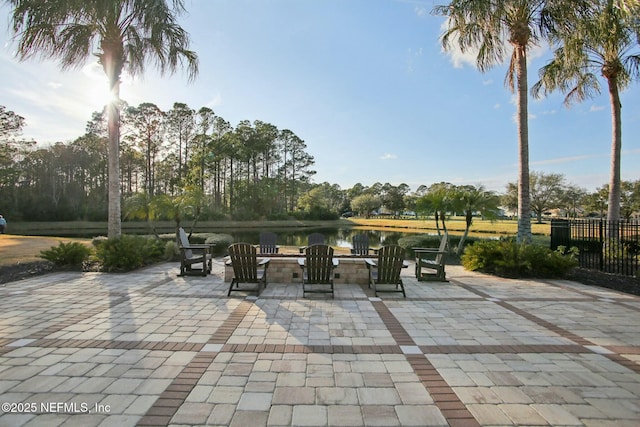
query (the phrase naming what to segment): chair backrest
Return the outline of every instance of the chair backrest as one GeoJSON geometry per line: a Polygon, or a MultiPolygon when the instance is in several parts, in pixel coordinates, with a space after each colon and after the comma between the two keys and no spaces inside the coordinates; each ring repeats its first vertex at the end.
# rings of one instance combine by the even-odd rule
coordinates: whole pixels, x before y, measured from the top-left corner
{"type": "Polygon", "coordinates": [[[355,255],[369,255],[369,236],[365,233],[361,233],[353,236],[352,241],[352,246],[351,253],[355,255]]]}
{"type": "MultiPolygon", "coordinates": [[[[181,226],[178,231],[179,245],[183,248],[189,247],[190,243],[188,239],[188,237],[185,231],[181,226]]],[[[191,258],[193,257],[193,253],[191,249],[185,249],[184,251],[186,259],[187,258],[191,258]]]]}
{"type": "Polygon", "coordinates": [[[448,233],[445,232],[441,239],[439,248],[438,249],[438,253],[435,258],[435,262],[438,264],[442,264],[443,256],[444,258],[444,253],[448,244],[448,233]]]}
{"type": "Polygon", "coordinates": [[[333,261],[333,255],[334,251],[332,247],[322,244],[316,244],[306,247],[305,252],[306,260],[305,264],[306,278],[307,283],[329,283],[332,281],[333,261]]]}
{"type": "Polygon", "coordinates": [[[405,252],[403,248],[397,245],[390,245],[388,246],[384,246],[378,250],[378,263],[377,261],[378,272],[377,283],[384,284],[399,284],[401,271],[403,267],[404,257],[405,252]]]}
{"type": "Polygon", "coordinates": [[[307,245],[309,246],[319,244],[325,244],[325,237],[323,234],[319,233],[312,233],[308,235],[308,241],[307,245]]]}
{"type": "Polygon", "coordinates": [[[261,254],[274,254],[278,252],[277,241],[277,234],[270,232],[261,232],[260,235],[260,240],[259,246],[261,254]]]}
{"type": "Polygon", "coordinates": [[[243,283],[258,283],[257,262],[257,255],[255,246],[248,243],[234,243],[228,247],[230,258],[234,272],[234,276],[237,281],[243,283]]]}

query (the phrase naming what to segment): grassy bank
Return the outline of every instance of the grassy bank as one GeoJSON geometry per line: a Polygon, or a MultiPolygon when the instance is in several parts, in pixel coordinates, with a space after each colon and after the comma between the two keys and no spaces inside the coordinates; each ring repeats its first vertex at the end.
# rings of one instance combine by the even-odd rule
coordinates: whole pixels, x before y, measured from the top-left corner
{"type": "Polygon", "coordinates": [[[53,246],[57,246],[61,242],[78,241],[90,245],[91,243],[89,239],[64,238],[52,237],[30,236],[22,236],[2,234],[0,237],[0,253],[3,253],[0,257],[0,267],[4,266],[43,260],[39,257],[40,251],[49,249],[53,246]]]}
{"type": "MultiPolygon", "coordinates": [[[[368,219],[360,218],[353,218],[349,220],[354,224],[361,226],[376,228],[389,228],[402,229],[406,231],[416,230],[418,232],[437,232],[434,219],[422,220],[398,219],[380,219],[372,218],[368,219]]],[[[474,218],[472,225],[469,232],[479,237],[483,235],[495,235],[508,236],[517,234],[517,220],[507,220],[491,221],[474,218]]],[[[455,217],[446,221],[446,225],[450,234],[462,234],[466,227],[466,223],[464,219],[455,217]]],[[[546,223],[538,224],[532,221],[532,233],[536,236],[550,236],[550,224],[546,223]]]]}
{"type": "MultiPolygon", "coordinates": [[[[300,228],[331,228],[352,227],[378,229],[392,229],[396,231],[423,233],[433,233],[437,231],[434,220],[386,219],[376,219],[352,218],[333,221],[307,221],[293,220],[271,221],[203,221],[198,223],[193,232],[222,232],[226,230],[254,230],[300,228]]],[[[12,234],[38,236],[92,236],[107,235],[107,222],[73,221],[71,222],[21,222],[11,223],[8,231],[12,234]]],[[[480,237],[484,235],[498,235],[505,236],[517,234],[517,222],[513,220],[490,221],[478,219],[474,219],[470,232],[474,235],[480,237]]],[[[123,233],[137,234],[150,232],[151,228],[146,222],[140,221],[122,222],[122,229],[123,233]]],[[[465,221],[461,218],[454,218],[447,221],[448,231],[452,234],[463,234],[465,227],[465,221]]],[[[532,233],[537,236],[550,236],[550,223],[537,224],[532,222],[532,233]]],[[[154,222],[156,230],[160,233],[172,233],[175,229],[175,223],[170,221],[154,222]]],[[[181,224],[187,230],[191,230],[192,224],[189,220],[181,224]]]]}

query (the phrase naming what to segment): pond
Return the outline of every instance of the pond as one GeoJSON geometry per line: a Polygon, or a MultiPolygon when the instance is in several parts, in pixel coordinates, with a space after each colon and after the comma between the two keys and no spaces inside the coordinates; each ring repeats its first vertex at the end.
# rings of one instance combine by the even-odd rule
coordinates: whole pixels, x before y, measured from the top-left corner
{"type": "MultiPolygon", "coordinates": [[[[307,236],[314,232],[322,233],[325,237],[328,245],[336,247],[343,247],[350,248],[353,236],[357,234],[364,233],[368,234],[370,246],[374,247],[386,245],[397,244],[399,238],[417,234],[414,232],[401,232],[397,231],[348,228],[288,228],[286,229],[268,229],[278,235],[278,245],[287,246],[305,246],[307,243],[307,236]]],[[[258,244],[261,230],[250,231],[242,230],[232,231],[226,230],[222,232],[232,235],[235,242],[244,242],[254,244],[258,244]]]]}

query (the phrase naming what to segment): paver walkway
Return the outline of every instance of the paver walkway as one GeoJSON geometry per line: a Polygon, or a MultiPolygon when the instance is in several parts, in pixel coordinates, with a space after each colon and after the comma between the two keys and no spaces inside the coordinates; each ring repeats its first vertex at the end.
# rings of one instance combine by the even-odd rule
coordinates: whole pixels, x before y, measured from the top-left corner
{"type": "Polygon", "coordinates": [[[335,299],[303,298],[299,284],[272,283],[259,297],[227,297],[222,263],[217,261],[211,277],[177,277],[178,264],[164,264],[129,274],[57,273],[0,286],[0,426],[192,426],[196,425],[269,426],[475,426],[479,425],[640,426],[640,298],[566,281],[508,280],[467,272],[456,266],[448,268],[450,283],[418,283],[411,277],[412,267],[403,272],[408,298],[392,295],[374,299],[366,287],[338,284],[335,299]]]}

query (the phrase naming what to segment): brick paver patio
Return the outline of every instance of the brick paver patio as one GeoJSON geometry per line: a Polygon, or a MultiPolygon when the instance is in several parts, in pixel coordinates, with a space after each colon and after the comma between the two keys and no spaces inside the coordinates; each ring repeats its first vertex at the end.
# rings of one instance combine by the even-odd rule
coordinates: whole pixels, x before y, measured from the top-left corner
{"type": "Polygon", "coordinates": [[[456,266],[448,267],[449,283],[419,283],[411,277],[412,267],[403,272],[407,298],[397,294],[375,299],[365,286],[337,284],[335,299],[302,298],[301,284],[272,282],[259,298],[239,295],[227,298],[222,263],[217,261],[211,277],[177,277],[178,264],[164,264],[129,274],[56,273],[0,286],[0,426],[188,426],[201,425],[242,426],[474,426],[483,425],[624,426],[640,426],[640,298],[562,280],[509,280],[467,272],[456,266]]]}

